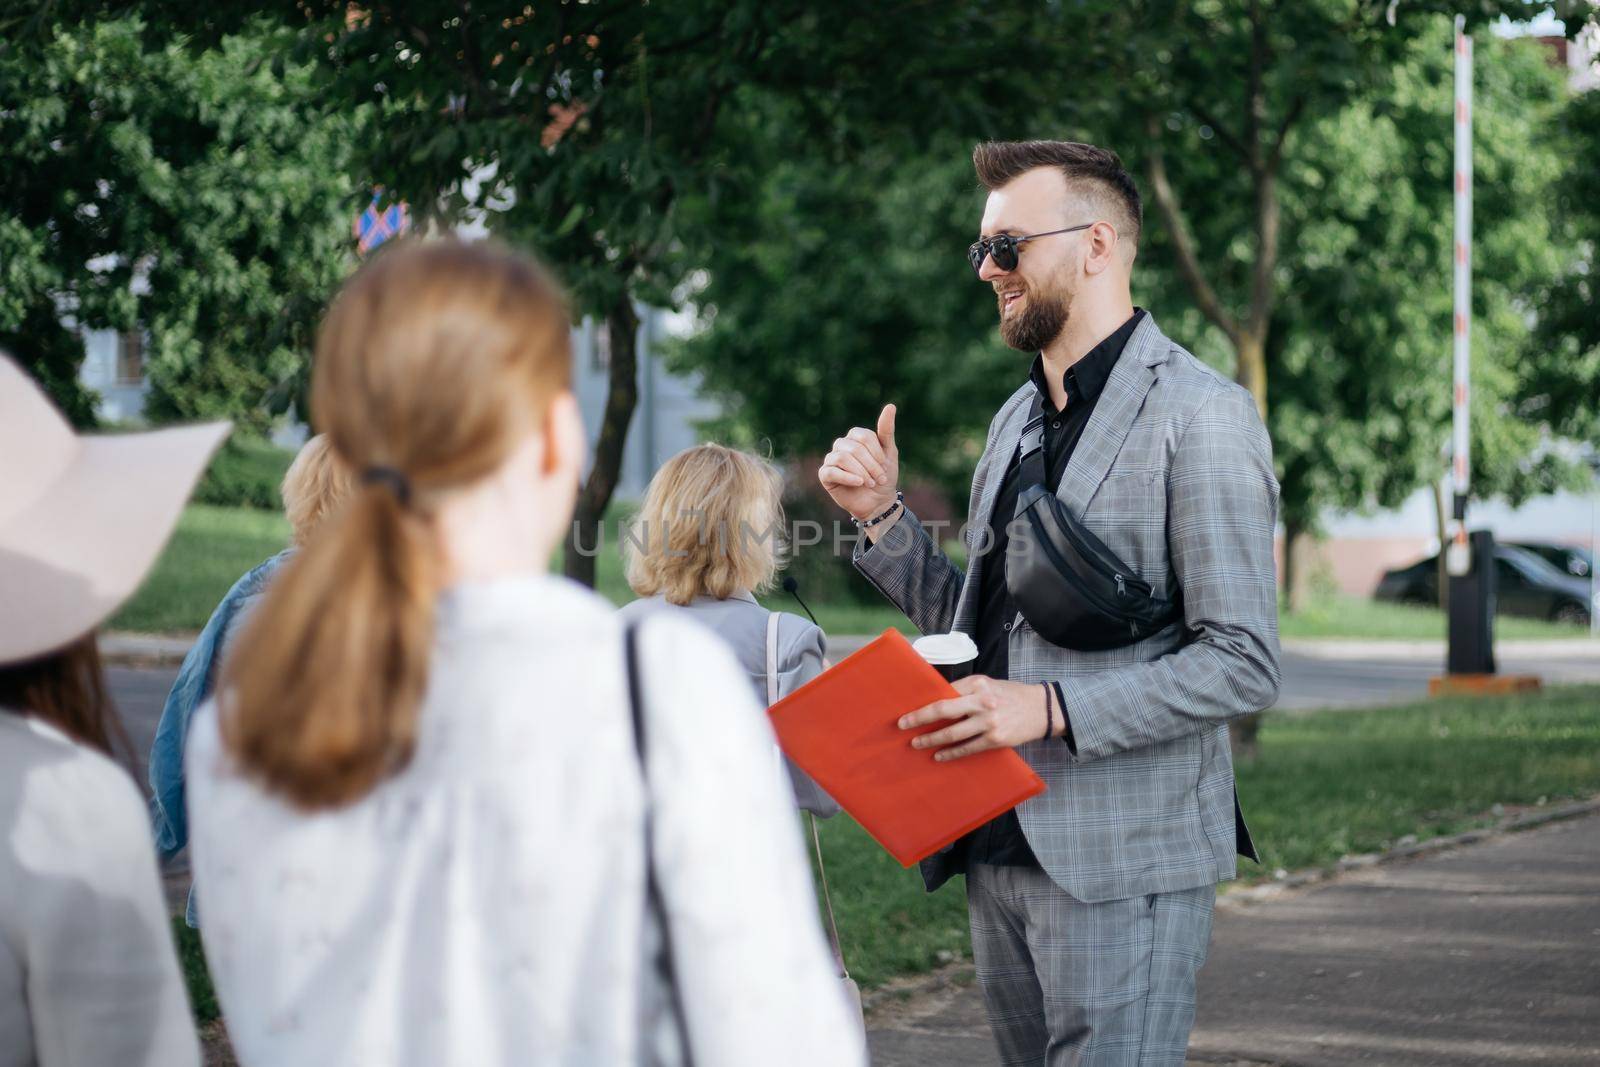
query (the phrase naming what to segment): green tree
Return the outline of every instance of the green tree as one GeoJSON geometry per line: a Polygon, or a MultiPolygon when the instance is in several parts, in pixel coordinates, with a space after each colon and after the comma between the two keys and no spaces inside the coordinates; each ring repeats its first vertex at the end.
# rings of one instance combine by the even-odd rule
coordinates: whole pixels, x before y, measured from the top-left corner
{"type": "MultiPolygon", "coordinates": [[[[1436,419],[1405,403],[1433,376],[1420,373],[1412,354],[1448,352],[1425,343],[1412,327],[1430,321],[1416,301],[1395,301],[1421,277],[1449,277],[1420,270],[1414,247],[1395,254],[1388,230],[1350,247],[1331,275],[1315,261],[1297,265],[1303,221],[1314,252],[1318,218],[1350,228],[1340,205],[1324,202],[1323,190],[1337,184],[1359,205],[1382,195],[1415,164],[1444,171],[1443,244],[1426,237],[1448,268],[1449,52],[1438,53],[1452,13],[1462,12],[1477,26],[1497,15],[1531,17],[1542,5],[1429,3],[1400,5],[1337,0],[1287,6],[1259,0],[1221,0],[1212,4],[1152,0],[1106,9],[1093,20],[1104,72],[1123,89],[1092,100],[1067,99],[1062,110],[1100,137],[1140,130],[1127,152],[1141,173],[1154,218],[1149,251],[1180,281],[1190,304],[1221,339],[1195,338],[1197,346],[1252,391],[1277,445],[1285,489],[1284,513],[1291,550],[1324,504],[1387,503],[1419,483],[1422,464],[1437,469],[1436,419]],[[1352,109],[1385,105],[1404,88],[1395,81],[1431,56],[1430,77],[1442,77],[1438,109],[1403,132],[1411,139],[1382,160],[1355,134],[1346,161],[1317,140],[1352,109]],[[1358,338],[1368,326],[1367,340],[1400,356],[1379,369],[1363,359],[1363,381],[1381,389],[1346,388],[1350,400],[1365,404],[1355,422],[1335,427],[1323,415],[1339,410],[1323,367],[1277,389],[1271,379],[1306,365],[1307,344],[1330,352],[1327,337],[1358,338]],[[1271,404],[1305,387],[1322,388],[1282,420],[1271,404]],[[1300,337],[1308,307],[1324,326],[1300,337]],[[1357,277],[1367,255],[1379,273],[1366,282],[1357,277]],[[1347,172],[1378,184],[1354,189],[1347,172]],[[1283,302],[1304,296],[1303,307],[1284,309],[1283,302]],[[1396,403],[1366,403],[1387,395],[1396,403]],[[1300,446],[1318,446],[1322,459],[1300,446]]],[[[1486,365],[1480,373],[1485,486],[1516,494],[1560,481],[1567,473],[1553,460],[1525,463],[1538,431],[1502,418],[1517,383],[1486,365]]],[[[1402,196],[1369,212],[1409,233],[1415,201],[1402,196]]],[[[1594,14],[1592,3],[1561,4],[1571,33],[1594,14]]],[[[1520,144],[1540,116],[1525,112],[1508,120],[1520,144]]],[[[1538,265],[1514,273],[1525,284],[1537,284],[1538,265]]],[[[1518,330],[1507,316],[1483,330],[1518,330]]]]}
{"type": "MultiPolygon", "coordinates": [[[[1370,324],[1374,337],[1403,318],[1423,322],[1416,306],[1392,299],[1420,269],[1411,242],[1398,239],[1410,261],[1377,245],[1366,276],[1327,287],[1323,259],[1300,260],[1296,229],[1326,211],[1346,217],[1327,191],[1354,185],[1340,174],[1344,146],[1295,137],[1337,123],[1351,107],[1389,107],[1398,71],[1430,59],[1429,77],[1443,71],[1448,95],[1448,53],[1437,55],[1449,4],[1414,5],[1391,25],[1387,4],[1327,3],[1297,6],[1293,18],[1261,2],[1074,4],[1067,19],[1075,51],[1084,39],[1103,79],[1091,92],[1060,53],[1019,80],[1018,94],[1038,107],[1025,127],[1092,139],[1117,147],[1141,173],[1153,215],[1136,280],[1137,295],[1175,323],[1203,354],[1236,372],[1268,416],[1268,365],[1287,357],[1302,315],[1278,313],[1285,292],[1317,287],[1316,295],[1388,292],[1370,324]],[[1204,204],[1195,219],[1183,205],[1204,204]]],[[[782,452],[816,440],[816,424],[841,425],[837,398],[816,398],[800,388],[808,380],[852,382],[844,396],[879,397],[887,381],[914,395],[932,378],[956,386],[945,395],[967,405],[1001,388],[986,305],[972,299],[960,270],[943,271],[927,249],[960,247],[972,230],[965,143],[949,137],[927,151],[856,158],[845,175],[797,152],[777,121],[768,152],[772,159],[750,223],[708,257],[712,277],[700,297],[714,312],[707,335],[691,343],[684,359],[741,402],[730,421],[760,430],[782,452]],[[919,352],[941,351],[940,373],[905,384],[919,352]],[[920,198],[914,211],[896,213],[903,189],[920,198]],[[802,349],[801,364],[775,352],[802,349]]],[[[1365,150],[1357,201],[1371,200],[1396,169],[1438,163],[1437,152],[1414,150],[1449,136],[1449,101],[1398,131],[1390,124],[1386,151],[1365,150]]],[[[1293,519],[1309,521],[1318,500],[1366,499],[1384,478],[1383,500],[1414,487],[1417,473],[1395,463],[1392,472],[1339,481],[1340,493],[1309,492],[1293,519]]],[[[1408,234],[1433,223],[1413,201],[1373,209],[1372,218],[1408,234]]],[[[1337,264],[1347,275],[1367,269],[1365,245],[1345,249],[1337,264]]],[[[1327,299],[1318,312],[1349,319],[1353,306],[1327,299]]],[[[1416,384],[1415,364],[1401,359],[1398,388],[1416,384]]],[[[921,412],[940,431],[955,424],[947,411],[921,412]]],[[[1387,363],[1367,376],[1377,386],[1396,368],[1387,363]]],[[[959,457],[946,448],[934,461],[959,468],[959,457]]],[[[1332,330],[1324,328],[1305,341],[1319,344],[1332,330]]]]}
{"type": "Polygon", "coordinates": [[[1554,192],[1549,212],[1561,237],[1576,244],[1582,254],[1567,262],[1540,298],[1539,343],[1548,357],[1526,373],[1522,385],[1526,404],[1538,409],[1558,432],[1600,449],[1600,312],[1600,167],[1594,164],[1600,157],[1600,91],[1592,90],[1570,98],[1550,139],[1572,162],[1554,192]]]}
{"type": "Polygon", "coordinates": [[[1136,0],[1096,8],[1084,28],[1108,92],[1067,101],[1062,113],[1125,144],[1164,231],[1162,242],[1194,305],[1224,337],[1236,379],[1253,393],[1264,419],[1268,416],[1270,328],[1283,290],[1284,172],[1297,161],[1296,137],[1306,126],[1331,116],[1378,91],[1416,52],[1418,39],[1459,9],[1478,25],[1501,14],[1529,18],[1544,6],[1515,0],[1462,3],[1447,0],[1402,4],[1381,0],[1314,0],[1289,4],[1260,0],[1136,0]]]}
{"type": "Polygon", "coordinates": [[[702,310],[701,329],[673,352],[674,367],[699,373],[726,413],[711,425],[719,437],[750,446],[768,446],[781,458],[818,457],[851,425],[872,425],[884,402],[899,405],[903,469],[934,481],[955,501],[963,502],[983,440],[987,412],[996,409],[1026,372],[1027,360],[998,341],[992,293],[974,278],[964,256],[983,204],[970,164],[971,140],[942,136],[912,160],[892,149],[863,152],[846,167],[802,155],[778,138],[752,198],[713,215],[707,223],[721,238],[706,254],[707,279],[694,297],[702,310]]]}
{"type": "Polygon", "coordinates": [[[0,16],[6,39],[0,50],[0,143],[6,144],[6,166],[0,169],[0,343],[16,353],[80,425],[93,421],[93,400],[77,382],[83,351],[79,328],[147,329],[151,337],[152,418],[230,417],[261,429],[285,405],[306,361],[313,318],[348,263],[354,192],[343,163],[359,115],[313,115],[305,108],[311,84],[307,68],[266,61],[282,44],[253,24],[197,54],[135,18],[75,21],[47,8],[26,16],[0,16]]]}
{"type": "MultiPolygon", "coordinates": [[[[697,215],[686,204],[729,203],[747,195],[753,179],[751,145],[776,100],[788,103],[797,123],[817,134],[807,152],[847,159],[851,148],[894,136],[907,139],[1011,104],[1014,62],[1026,65],[1043,46],[1033,33],[1042,20],[1030,4],[896,2],[863,11],[843,0],[699,0],[537,4],[511,14],[442,0],[352,8],[342,0],[302,0],[270,7],[300,41],[298,54],[318,62],[330,106],[372,103],[377,122],[358,150],[360,168],[411,205],[424,222],[450,223],[477,214],[497,233],[538,250],[557,267],[572,294],[575,311],[604,320],[611,344],[608,393],[593,464],[580,498],[564,561],[568,575],[592,584],[594,558],[574,548],[590,544],[615,486],[637,394],[637,304],[677,305],[712,235],[685,223],[697,215]]],[[[229,32],[259,6],[223,2],[200,6],[148,0],[135,6],[192,29],[203,42],[229,32]]]]}
{"type": "MultiPolygon", "coordinates": [[[[1438,483],[1450,419],[1452,202],[1451,53],[1447,27],[1439,26],[1422,38],[1419,54],[1395,71],[1386,88],[1307,128],[1285,182],[1286,247],[1281,300],[1270,331],[1272,430],[1283,483],[1282,515],[1289,538],[1314,530],[1323,509],[1395,506],[1420,486],[1438,483]]],[[[1484,39],[1478,47],[1476,71],[1473,462],[1475,495],[1520,501],[1571,483],[1578,470],[1548,443],[1561,431],[1532,392],[1535,380],[1571,379],[1559,356],[1535,334],[1542,308],[1538,296],[1578,257],[1578,247],[1564,231],[1553,193],[1574,155],[1556,134],[1555,121],[1569,94],[1536,41],[1484,39]]]]}

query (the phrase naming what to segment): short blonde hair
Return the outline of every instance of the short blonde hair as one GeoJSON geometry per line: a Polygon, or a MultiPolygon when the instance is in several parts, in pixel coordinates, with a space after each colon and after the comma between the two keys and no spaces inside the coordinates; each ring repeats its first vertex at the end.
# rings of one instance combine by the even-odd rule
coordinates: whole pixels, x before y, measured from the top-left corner
{"type": "Polygon", "coordinates": [[[742,590],[757,593],[769,589],[783,564],[782,476],[772,464],[754,455],[715,444],[692,447],[669,459],[651,480],[639,512],[623,542],[629,586],[641,597],[660,595],[673,604],[684,605],[700,594],[723,600],[742,590]]]}
{"type": "Polygon", "coordinates": [[[319,434],[310,438],[300,450],[285,475],[280,488],[286,515],[291,525],[293,539],[297,545],[304,545],[319,523],[342,503],[350,492],[352,480],[346,466],[338,459],[325,435],[319,434]]]}

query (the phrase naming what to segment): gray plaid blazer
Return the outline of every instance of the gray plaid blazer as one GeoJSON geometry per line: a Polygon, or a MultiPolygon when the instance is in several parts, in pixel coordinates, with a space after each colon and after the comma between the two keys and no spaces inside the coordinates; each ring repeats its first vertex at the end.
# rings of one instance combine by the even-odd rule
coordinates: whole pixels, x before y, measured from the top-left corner
{"type": "MultiPolygon", "coordinates": [[[[1265,709],[1275,701],[1280,684],[1274,542],[1278,493],[1268,436],[1249,393],[1206,366],[1165,336],[1146,314],[1113,370],[1058,487],[1057,497],[1161,595],[1182,594],[1183,619],[1132,646],[1102,651],[1075,651],[1050,644],[1017,615],[1008,638],[1010,679],[1023,682],[1061,681],[1076,749],[1059,740],[1026,743],[1017,749],[1049,787],[1017,808],[1021,827],[1046,873],[1075,899],[1096,902],[1215,884],[1236,874],[1234,784],[1226,721],[1265,709]]],[[[857,544],[856,567],[924,633],[976,629],[979,560],[963,575],[919,518],[907,511],[868,552],[857,544]]],[[[1020,387],[995,416],[973,482],[965,542],[972,561],[991,522],[1006,523],[1013,517],[990,515],[1005,469],[1016,451],[1034,387],[1020,387]]],[[[930,891],[951,875],[949,848],[922,864],[930,891]]]]}

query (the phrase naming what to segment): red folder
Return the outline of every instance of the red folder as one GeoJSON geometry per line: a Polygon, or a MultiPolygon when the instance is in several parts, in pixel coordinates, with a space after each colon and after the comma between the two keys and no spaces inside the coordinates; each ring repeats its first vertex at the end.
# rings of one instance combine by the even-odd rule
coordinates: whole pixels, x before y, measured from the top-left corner
{"type": "Polygon", "coordinates": [[[904,866],[909,867],[1044,789],[1044,783],[1011,748],[997,749],[947,762],[935,762],[933,749],[912,749],[912,737],[950,725],[945,721],[914,732],[896,726],[902,715],[959,693],[896,630],[891,630],[772,706],[769,712],[782,749],[904,866]]]}

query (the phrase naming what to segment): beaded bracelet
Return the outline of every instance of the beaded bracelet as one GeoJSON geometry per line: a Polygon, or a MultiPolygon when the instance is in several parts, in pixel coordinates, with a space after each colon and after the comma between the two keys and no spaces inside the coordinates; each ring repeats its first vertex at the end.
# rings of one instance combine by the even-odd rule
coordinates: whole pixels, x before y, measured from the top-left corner
{"type": "Polygon", "coordinates": [[[894,515],[903,505],[904,496],[903,491],[897,491],[894,502],[881,514],[869,520],[859,520],[852,516],[851,521],[859,529],[867,529],[880,524],[894,515]]]}

